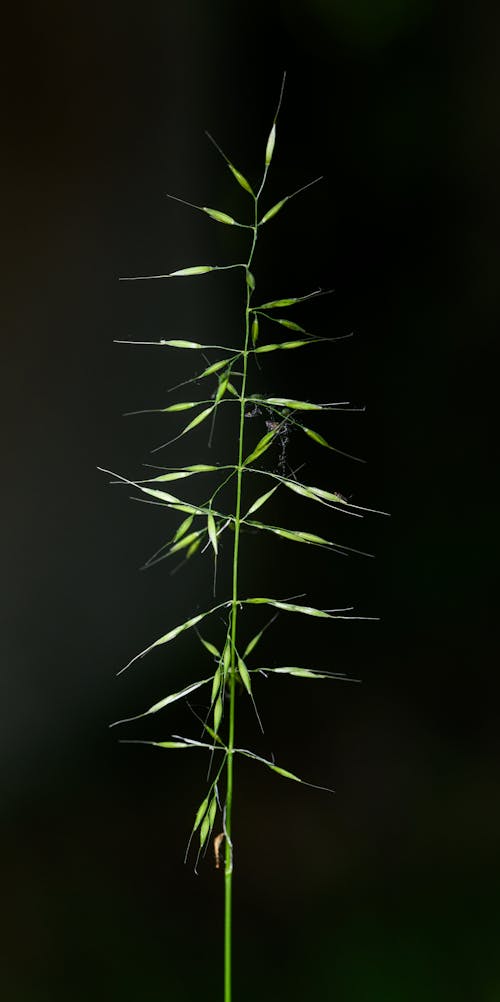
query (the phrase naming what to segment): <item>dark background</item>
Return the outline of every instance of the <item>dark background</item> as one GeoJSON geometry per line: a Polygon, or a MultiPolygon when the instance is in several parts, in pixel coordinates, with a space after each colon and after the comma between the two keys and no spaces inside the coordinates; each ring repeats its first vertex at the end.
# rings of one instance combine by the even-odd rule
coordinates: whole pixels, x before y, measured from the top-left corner
{"type": "MultiPolygon", "coordinates": [[[[221,998],[222,879],[208,855],[197,878],[182,861],[186,839],[204,789],[204,756],[123,746],[106,726],[207,672],[195,637],[187,634],[114,679],[129,658],[172,626],[211,604],[211,559],[206,553],[171,578],[168,563],[139,574],[141,563],[176,530],[176,515],[127,501],[128,490],[110,489],[97,464],[139,478],[151,449],[183,423],[161,415],[121,420],[123,411],[167,404],[166,388],[192,375],[195,354],[113,345],[114,338],[182,337],[233,344],[241,338],[241,280],[234,272],[175,282],[118,284],[117,276],[156,273],[203,262],[228,263],[244,255],[246,236],[165,199],[166,191],[245,217],[247,200],[203,134],[208,128],[249,179],[257,179],[284,68],[289,72],[265,206],[321,173],[326,180],[286,208],[263,232],[255,264],[259,300],[308,292],[319,285],[335,292],[287,315],[325,337],[356,332],[349,342],[265,358],[251,388],[314,400],[347,399],[367,405],[366,413],[309,420],[331,440],[369,461],[361,467],[292,435],[288,458],[304,479],[393,514],[359,522],[277,494],[270,517],[376,553],[378,559],[342,558],[268,538],[242,537],[242,589],[248,594],[307,595],[307,601],[326,607],[351,604],[380,623],[325,623],[283,616],[268,633],[253,665],[297,663],[351,673],[362,685],[270,678],[257,688],[267,736],[261,738],[243,701],[239,713],[240,739],[307,779],[336,788],[335,797],[281,780],[253,762],[238,763],[235,811],[235,999],[371,1002],[499,1001],[498,688],[492,632],[493,440],[486,414],[495,393],[493,363],[498,278],[498,13],[481,1],[468,10],[424,0],[323,0],[251,4],[189,3],[26,4],[11,10],[4,25],[3,94],[3,503],[2,898],[3,995],[10,1002],[118,999],[124,1002],[221,998]]],[[[222,409],[210,454],[204,427],[159,456],[158,462],[233,461],[235,427],[222,409]]],[[[164,738],[177,730],[197,736],[200,728],[187,709],[172,707],[157,718],[133,725],[127,735],[164,738]]],[[[208,483],[200,478],[182,496],[201,497],[208,483]]],[[[250,442],[265,431],[257,420],[246,428],[250,442]]],[[[245,612],[244,631],[266,620],[245,612]]],[[[215,620],[205,632],[215,641],[222,626],[215,620]]]]}

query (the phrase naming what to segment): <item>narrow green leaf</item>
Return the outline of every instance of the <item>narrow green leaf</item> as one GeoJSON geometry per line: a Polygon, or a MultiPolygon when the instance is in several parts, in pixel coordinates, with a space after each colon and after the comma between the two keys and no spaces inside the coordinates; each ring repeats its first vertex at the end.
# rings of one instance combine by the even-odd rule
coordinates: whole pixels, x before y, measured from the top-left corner
{"type": "Polygon", "coordinates": [[[238,670],[242,681],[245,688],[249,695],[251,695],[251,682],[249,673],[245,663],[243,659],[239,657],[238,662],[238,670]]]}
{"type": "Polygon", "coordinates": [[[225,213],[208,207],[203,206],[202,208],[204,212],[208,214],[211,218],[221,223],[224,223],[230,225],[235,225],[236,221],[232,217],[225,213]]]}
{"type": "Polygon", "coordinates": [[[167,277],[185,277],[203,274],[210,272],[215,269],[213,266],[194,266],[175,271],[169,274],[167,277]]]}
{"type": "Polygon", "coordinates": [[[251,333],[252,343],[255,348],[258,339],[259,331],[259,321],[257,316],[254,317],[252,324],[251,333]]]}
{"type": "Polygon", "coordinates": [[[259,222],[259,226],[260,226],[266,223],[278,213],[288,200],[288,196],[275,204],[272,208],[268,210],[259,222]]]}
{"type": "Polygon", "coordinates": [[[261,439],[253,451],[246,459],[243,465],[247,466],[261,456],[269,447],[275,435],[275,431],[268,431],[261,439]]]}
{"type": "Polygon", "coordinates": [[[207,519],[207,525],[209,538],[215,553],[217,556],[218,550],[217,532],[214,518],[212,512],[209,512],[207,519]]]}
{"type": "Polygon", "coordinates": [[[274,493],[279,485],[279,484],[270,490],[265,493],[258,498],[251,506],[245,516],[243,520],[247,520],[248,516],[252,514],[260,508],[274,493]]]}
{"type": "Polygon", "coordinates": [[[276,133],[276,125],[277,124],[273,123],[266,145],[265,162],[266,167],[268,167],[271,161],[273,154],[275,145],[276,133]]]}

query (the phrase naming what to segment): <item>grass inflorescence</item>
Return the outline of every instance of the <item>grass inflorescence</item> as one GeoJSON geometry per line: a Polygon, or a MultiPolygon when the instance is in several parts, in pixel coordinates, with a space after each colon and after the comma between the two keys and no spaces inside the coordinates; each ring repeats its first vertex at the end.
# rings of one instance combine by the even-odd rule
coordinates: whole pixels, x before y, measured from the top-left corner
{"type": "Polygon", "coordinates": [[[285,397],[272,397],[248,392],[249,367],[270,352],[303,350],[339,339],[318,337],[281,313],[322,294],[322,289],[259,303],[252,268],[256,245],[261,232],[291,199],[313,185],[311,181],[262,212],[262,197],[275,149],[277,121],[283,89],[266,143],[263,170],[259,184],[254,188],[211,138],[234,178],[249,197],[252,221],[241,223],[223,211],[180,200],[219,224],[248,230],[249,244],[247,260],[224,266],[202,264],[176,269],[166,274],[132,277],[125,281],[193,278],[232,269],[244,285],[244,311],[241,344],[232,347],[180,339],[118,343],[155,344],[166,350],[192,351],[197,357],[213,351],[224,353],[183,385],[201,384],[201,398],[183,400],[162,408],[153,408],[148,413],[177,414],[186,411],[189,417],[181,431],[152,450],[162,450],[204,423],[209,424],[222,406],[234,433],[235,451],[232,463],[222,466],[203,463],[172,468],[137,481],[107,471],[116,481],[131,486],[140,497],[182,516],[170,540],[145,563],[147,568],[172,555],[187,561],[210,549],[216,566],[223,534],[231,539],[232,560],[231,595],[168,630],[131,659],[122,672],[156,648],[169,644],[189,629],[196,634],[211,666],[197,679],[190,681],[178,691],[167,695],[148,708],[114,724],[121,724],[156,714],[199,689],[207,693],[203,740],[173,734],[169,740],[138,742],[172,750],[200,750],[210,756],[211,770],[206,793],[195,813],[188,848],[197,840],[197,860],[213,838],[215,866],[225,870],[224,948],[224,1002],[231,1002],[231,968],[234,762],[240,755],[251,759],[282,777],[302,784],[304,780],[287,769],[237,744],[236,727],[236,686],[251,699],[260,724],[254,690],[257,677],[269,672],[307,680],[347,679],[320,666],[253,666],[253,656],[264,632],[280,614],[321,619],[367,619],[354,614],[352,609],[320,609],[286,598],[245,596],[240,593],[241,535],[243,528],[271,534],[293,543],[330,550],[338,554],[360,552],[303,528],[291,528],[262,521],[262,511],[278,489],[288,491],[303,499],[358,518],[373,510],[349,503],[341,494],[302,482],[286,463],[286,448],[290,431],[297,430],[327,451],[340,452],[303,420],[307,413],[354,410],[348,401],[312,402],[285,397]],[[262,606],[272,610],[272,617],[250,639],[242,640],[239,618],[245,605],[262,606]],[[214,476],[218,480],[216,488],[199,504],[186,501],[176,493],[182,480],[214,476]],[[265,415],[267,431],[252,449],[246,444],[246,418],[256,413],[265,415]],[[205,638],[197,627],[216,613],[226,623],[218,646],[205,638]],[[244,482],[257,476],[266,480],[265,489],[247,509],[244,503],[244,482]],[[273,445],[278,447],[280,459],[278,470],[261,469],[260,462],[273,445]],[[233,503],[228,510],[222,510],[221,488],[233,487],[233,503]],[[276,338],[265,342],[261,336],[263,323],[275,325],[276,338]],[[214,385],[212,395],[203,388],[214,385]]]}

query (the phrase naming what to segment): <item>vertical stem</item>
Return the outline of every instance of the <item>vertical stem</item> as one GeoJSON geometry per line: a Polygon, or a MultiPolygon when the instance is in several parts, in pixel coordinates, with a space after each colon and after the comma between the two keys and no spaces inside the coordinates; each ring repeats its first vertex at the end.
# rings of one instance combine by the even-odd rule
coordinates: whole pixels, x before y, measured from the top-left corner
{"type": "Polygon", "coordinates": [[[243,458],[244,423],[246,400],[246,390],[250,326],[250,301],[252,290],[248,282],[248,275],[254,252],[257,238],[258,214],[258,194],[255,198],[255,212],[252,244],[246,267],[245,343],[243,357],[243,373],[241,389],[236,499],[234,530],[231,630],[231,654],[229,688],[229,727],[227,769],[227,786],[225,812],[225,902],[224,925],[224,1002],[231,1002],[232,986],[232,877],[233,869],[232,824],[233,775],[235,723],[236,650],[238,598],[238,565],[240,530],[243,458]]]}

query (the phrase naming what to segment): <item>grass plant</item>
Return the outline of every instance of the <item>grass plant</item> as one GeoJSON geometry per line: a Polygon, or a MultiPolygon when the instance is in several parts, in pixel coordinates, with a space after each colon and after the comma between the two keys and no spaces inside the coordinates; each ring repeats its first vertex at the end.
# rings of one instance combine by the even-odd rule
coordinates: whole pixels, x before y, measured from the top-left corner
{"type": "Polygon", "coordinates": [[[133,657],[122,672],[156,648],[167,646],[188,630],[195,632],[210,663],[202,678],[191,680],[179,691],[169,694],[128,721],[154,715],[204,687],[208,696],[201,740],[174,734],[166,741],[140,741],[162,749],[203,751],[211,761],[207,791],[195,814],[188,847],[197,842],[197,861],[213,839],[216,866],[224,869],[224,1002],[232,1002],[232,893],[234,861],[233,804],[236,760],[244,755],[283,778],[299,783],[306,781],[275,762],[238,745],[236,726],[236,688],[245,692],[258,714],[255,698],[256,680],[264,673],[293,676],[304,681],[346,678],[321,667],[293,665],[253,667],[253,656],[265,629],[280,615],[337,620],[367,619],[353,614],[352,608],[325,609],[312,607],[290,598],[242,595],[239,582],[244,552],[241,542],[242,530],[268,533],[295,544],[321,548],[338,553],[358,552],[313,532],[272,524],[257,516],[277,491],[288,491],[310,503],[361,517],[368,509],[350,503],[338,493],[305,483],[286,464],[286,447],[290,430],[296,429],[327,451],[339,452],[320,433],[303,422],[308,414],[352,409],[347,402],[314,403],[304,400],[249,393],[250,370],[270,352],[311,350],[336,339],[317,337],[282,313],[321,294],[321,290],[259,303],[252,267],[257,243],[263,230],[291,199],[315,182],[310,182],[263,211],[262,198],[275,149],[277,122],[284,86],[266,143],[261,180],[254,188],[213,140],[236,183],[245,191],[251,211],[249,222],[241,223],[219,209],[185,203],[220,224],[248,230],[248,255],[244,261],[228,265],[198,265],[181,268],[162,275],[137,276],[124,281],[184,279],[197,282],[210,273],[231,269],[244,289],[241,343],[231,346],[178,339],[123,344],[155,344],[162,350],[192,351],[197,358],[214,351],[217,357],[185,384],[201,388],[200,399],[184,399],[157,410],[161,415],[194,412],[180,432],[157,448],[156,452],[213,419],[222,406],[234,435],[234,454],[229,465],[200,464],[169,468],[144,480],[132,480],[106,470],[116,481],[130,485],[142,497],[182,516],[171,538],[145,565],[152,566],[174,554],[188,561],[210,550],[217,565],[222,537],[230,541],[232,561],[231,595],[170,629],[133,657]],[[171,492],[171,485],[189,478],[215,478],[217,484],[206,500],[196,505],[171,492]],[[261,606],[272,611],[272,617],[251,638],[241,636],[240,619],[243,606],[261,606]],[[253,447],[247,446],[248,417],[258,413],[265,416],[267,431],[253,447]],[[217,613],[224,618],[223,635],[216,646],[197,629],[217,613]],[[244,486],[259,477],[265,481],[265,489],[248,507],[244,486]],[[260,462],[272,447],[278,447],[279,463],[275,469],[262,468],[260,462]],[[221,489],[232,489],[233,505],[222,511],[221,489]]]}

